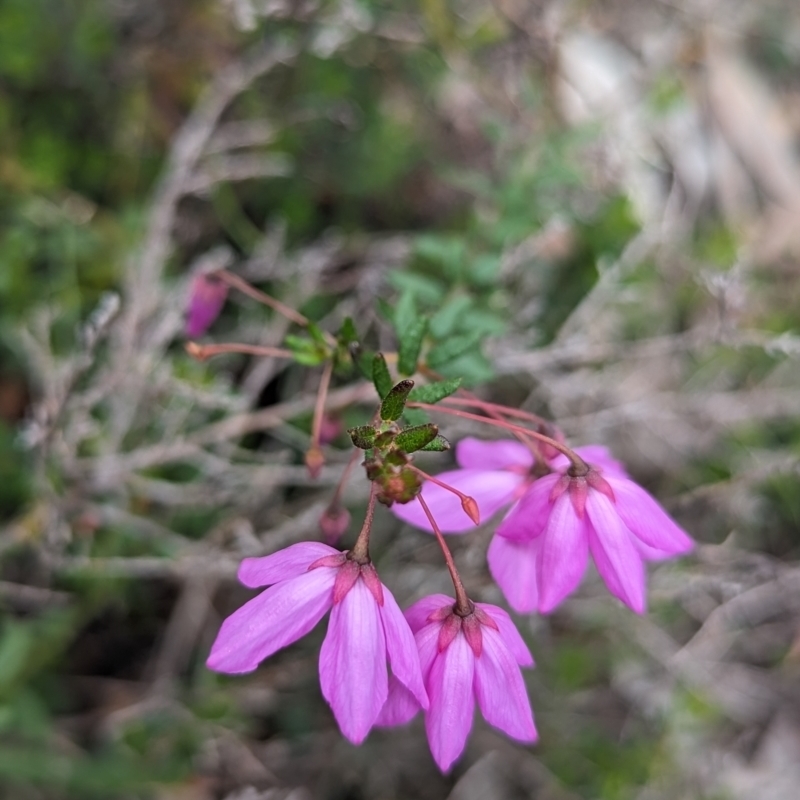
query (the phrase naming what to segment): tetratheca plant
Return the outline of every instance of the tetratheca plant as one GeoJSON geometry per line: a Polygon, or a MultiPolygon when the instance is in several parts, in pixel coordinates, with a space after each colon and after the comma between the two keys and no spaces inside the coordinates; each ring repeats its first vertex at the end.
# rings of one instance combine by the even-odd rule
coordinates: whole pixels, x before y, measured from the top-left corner
{"type": "Polygon", "coordinates": [[[520,668],[533,666],[533,658],[506,610],[470,599],[442,533],[463,534],[508,506],[488,551],[488,568],[512,608],[519,613],[550,613],[580,585],[590,553],[610,592],[638,614],[646,612],[645,561],[671,558],[691,551],[694,543],[647,492],[633,482],[604,446],[568,447],[556,424],[528,412],[484,401],[462,387],[460,378],[442,379],[425,359],[426,322],[418,320],[400,336],[397,354],[371,353],[361,346],[355,324],[348,318],[334,335],[229,272],[221,270],[194,281],[187,330],[193,338],[204,333],[221,309],[228,287],[239,289],[289,318],[304,332],[287,336],[282,349],[234,343],[202,345],[189,341],[187,351],[198,359],[232,351],[283,358],[322,370],[305,461],[312,478],[324,465],[322,434],[327,394],[333,375],[359,370],[373,382],[379,400],[371,422],[348,430],[355,451],[319,523],[326,543],[306,540],[265,557],[244,559],[238,571],[239,581],[251,588],[269,587],[224,620],[207,661],[209,669],[230,674],[254,671],[263,660],[306,634],[330,611],[328,630],[319,655],[320,686],[344,736],[359,745],[374,726],[402,725],[422,711],[432,755],[440,769],[447,772],[465,748],[477,704],[486,721],[520,742],[534,743],[538,737],[520,668]],[[453,585],[453,596],[425,596],[403,612],[379,576],[369,555],[376,503],[387,505],[400,519],[435,535],[453,585]],[[508,438],[486,441],[466,437],[455,446],[457,469],[430,476],[413,463],[417,451],[448,451],[451,445],[428,419],[408,420],[420,411],[466,418],[500,430],[508,438]],[[350,513],[341,504],[342,486],[361,455],[370,491],[366,516],[353,548],[343,552],[334,546],[347,527],[350,513]]]}

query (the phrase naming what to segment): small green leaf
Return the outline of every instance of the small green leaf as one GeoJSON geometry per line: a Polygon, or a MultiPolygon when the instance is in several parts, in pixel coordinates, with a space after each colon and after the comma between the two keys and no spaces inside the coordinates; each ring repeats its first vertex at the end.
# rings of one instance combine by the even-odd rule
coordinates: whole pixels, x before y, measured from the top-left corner
{"type": "Polygon", "coordinates": [[[291,351],[296,362],[305,366],[316,366],[324,362],[328,356],[326,349],[322,347],[317,343],[304,337],[289,334],[285,337],[284,342],[291,351]]]}
{"type": "Polygon", "coordinates": [[[324,346],[326,345],[326,341],[324,333],[320,327],[314,323],[309,321],[306,329],[313,340],[319,345],[324,346]]]}
{"type": "Polygon", "coordinates": [[[371,376],[377,392],[380,398],[384,399],[392,389],[393,383],[384,357],[382,353],[377,353],[373,356],[372,365],[371,376]]]}
{"type": "Polygon", "coordinates": [[[350,346],[358,341],[358,334],[352,319],[350,317],[346,317],[343,321],[338,333],[337,336],[339,343],[346,347],[350,346]]]}
{"type": "Polygon", "coordinates": [[[466,334],[449,338],[429,351],[426,358],[427,364],[434,369],[446,364],[466,352],[476,347],[483,340],[483,335],[479,332],[474,331],[466,334]]]}
{"type": "Polygon", "coordinates": [[[369,380],[373,380],[373,362],[375,355],[374,351],[363,349],[357,344],[353,344],[350,349],[355,362],[362,375],[369,380]]]}
{"type": "Polygon", "coordinates": [[[400,338],[398,354],[398,371],[403,375],[412,375],[416,370],[423,339],[427,330],[428,322],[426,318],[418,318],[404,333],[400,338]]]}
{"type": "Polygon", "coordinates": [[[401,381],[392,388],[385,397],[381,405],[380,414],[381,419],[385,421],[394,421],[398,419],[402,416],[404,410],[407,397],[414,385],[414,381],[406,379],[401,381]]]}
{"type": "Polygon", "coordinates": [[[347,431],[355,447],[365,450],[369,450],[373,447],[377,433],[375,429],[369,425],[364,425],[351,428],[347,431]]]}
{"type": "Polygon", "coordinates": [[[432,441],[420,449],[427,452],[444,452],[451,449],[451,444],[446,438],[438,434],[432,441]]]}
{"type": "Polygon", "coordinates": [[[409,395],[408,401],[413,402],[417,402],[430,404],[434,404],[454,393],[461,386],[462,380],[460,377],[415,387],[409,395]]]}
{"type": "Polygon", "coordinates": [[[394,443],[397,448],[407,453],[411,453],[424,448],[435,440],[438,434],[438,426],[431,423],[426,424],[406,429],[400,432],[394,439],[394,443]]]}

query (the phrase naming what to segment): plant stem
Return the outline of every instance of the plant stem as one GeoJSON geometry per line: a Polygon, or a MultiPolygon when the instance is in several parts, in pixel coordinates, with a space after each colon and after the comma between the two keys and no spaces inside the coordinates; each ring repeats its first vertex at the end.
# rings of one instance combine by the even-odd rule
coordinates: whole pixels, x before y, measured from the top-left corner
{"type": "Polygon", "coordinates": [[[454,487],[423,471],[412,464],[408,464],[407,468],[415,472],[426,480],[431,482],[454,494],[458,497],[465,512],[476,525],[480,524],[480,518],[467,511],[467,507],[477,510],[477,504],[474,498],[460,491],[454,487]]]}
{"type": "Polygon", "coordinates": [[[322,420],[324,413],[327,396],[332,374],[333,366],[332,360],[328,360],[324,366],[318,390],[312,422],[311,439],[311,448],[319,448],[322,420]]]}
{"type": "Polygon", "coordinates": [[[419,493],[417,498],[432,527],[435,536],[444,556],[445,562],[453,583],[456,599],[455,612],[461,616],[467,616],[472,613],[473,607],[466,592],[450,551],[434,518],[428,506],[419,493]]]}
{"type": "Polygon", "coordinates": [[[544,443],[548,444],[566,456],[571,462],[575,477],[585,475],[590,471],[588,466],[579,455],[567,446],[548,436],[507,422],[491,419],[467,412],[449,408],[438,405],[416,402],[406,404],[410,407],[419,408],[433,411],[437,411],[462,418],[469,419],[502,428],[510,432],[533,438],[544,443]]]}
{"type": "Polygon", "coordinates": [[[185,349],[189,355],[201,361],[214,356],[227,353],[236,353],[279,358],[293,358],[294,354],[289,350],[269,346],[253,345],[242,343],[226,343],[203,345],[190,341],[185,344],[185,349]]]}
{"type": "Polygon", "coordinates": [[[355,544],[350,553],[352,560],[362,565],[370,562],[369,551],[369,545],[371,532],[376,504],[377,494],[376,483],[371,483],[370,494],[364,522],[355,544]]]}

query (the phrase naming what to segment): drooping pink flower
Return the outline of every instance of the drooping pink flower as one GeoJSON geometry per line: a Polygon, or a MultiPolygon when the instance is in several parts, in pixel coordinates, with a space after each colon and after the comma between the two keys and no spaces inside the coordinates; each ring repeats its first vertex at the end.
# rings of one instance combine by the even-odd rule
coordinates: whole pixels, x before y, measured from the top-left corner
{"type": "MultiPolygon", "coordinates": [[[[427,736],[434,760],[443,772],[447,772],[463,751],[472,726],[476,701],[485,720],[511,737],[522,742],[534,742],[537,738],[532,711],[519,667],[533,666],[533,658],[507,613],[494,605],[476,603],[471,614],[462,617],[456,613],[454,600],[444,595],[431,595],[420,600],[404,613],[414,633],[430,704],[425,719],[427,736]]],[[[409,721],[421,708],[414,698],[398,681],[392,681],[388,700],[378,720],[378,725],[399,725],[409,721]]]]}
{"type": "Polygon", "coordinates": [[[576,477],[556,473],[537,479],[498,528],[487,554],[490,570],[513,609],[522,612],[536,610],[547,614],[577,588],[584,574],[590,553],[610,592],[638,613],[644,613],[646,606],[644,561],[669,558],[689,552],[694,546],[692,539],[676,524],[647,492],[624,475],[594,465],[586,476],[576,477]]]}
{"type": "Polygon", "coordinates": [[[327,633],[321,648],[319,666],[321,688],[343,734],[356,745],[362,742],[374,724],[387,699],[389,678],[387,659],[394,679],[424,708],[428,708],[428,698],[423,684],[419,660],[412,632],[390,591],[380,581],[372,564],[360,565],[332,547],[318,542],[303,542],[266,557],[244,559],[238,571],[238,579],[247,587],[271,586],[227,618],[221,627],[206,663],[211,670],[228,673],[243,673],[253,671],[262,660],[305,635],[332,609],[327,633]]]}
{"type": "MultiPolygon", "coordinates": [[[[508,440],[484,441],[469,436],[456,444],[455,453],[459,468],[435,475],[438,479],[476,500],[482,521],[486,521],[502,508],[523,497],[535,482],[533,455],[527,447],[519,442],[508,440]]],[[[474,529],[474,523],[464,511],[457,495],[431,482],[423,484],[422,495],[441,529],[444,533],[465,533],[474,529]]],[[[626,476],[623,466],[613,458],[605,447],[592,445],[578,448],[576,452],[589,463],[596,464],[615,474],[626,476]]],[[[394,503],[390,509],[397,517],[414,526],[431,532],[432,528],[420,504],[412,502],[405,504],[394,503]]],[[[549,468],[562,472],[569,467],[569,460],[559,453],[548,463],[549,468]]]]}
{"type": "Polygon", "coordinates": [[[228,285],[212,274],[199,273],[192,279],[190,291],[185,331],[187,338],[193,339],[202,335],[218,317],[224,305],[228,291],[228,285]]]}

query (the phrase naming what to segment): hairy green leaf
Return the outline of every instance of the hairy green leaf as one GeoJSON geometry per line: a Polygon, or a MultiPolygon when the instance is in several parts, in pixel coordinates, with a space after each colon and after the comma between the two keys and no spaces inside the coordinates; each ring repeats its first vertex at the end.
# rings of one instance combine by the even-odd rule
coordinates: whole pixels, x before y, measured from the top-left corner
{"type": "Polygon", "coordinates": [[[365,450],[369,450],[373,447],[377,433],[375,429],[369,425],[364,425],[351,428],[347,431],[355,447],[365,450]]]}
{"type": "Polygon", "coordinates": [[[392,389],[393,383],[384,357],[382,353],[377,353],[373,356],[372,365],[372,379],[379,397],[383,399],[387,396],[392,389]]]}
{"type": "Polygon", "coordinates": [[[406,453],[411,453],[424,448],[435,440],[438,434],[438,426],[431,423],[405,429],[395,436],[394,442],[395,446],[406,453]]]}
{"type": "Polygon", "coordinates": [[[384,399],[381,405],[380,414],[382,420],[387,421],[395,421],[401,417],[405,408],[405,404],[409,393],[414,385],[414,381],[406,379],[393,386],[384,399]]]}
{"type": "Polygon", "coordinates": [[[430,404],[434,404],[454,393],[461,386],[462,380],[460,377],[420,386],[416,386],[409,395],[408,401],[412,402],[417,402],[430,404]]]}
{"type": "Polygon", "coordinates": [[[420,449],[423,451],[432,452],[444,452],[451,449],[451,444],[446,438],[438,434],[432,441],[420,449]]]}
{"type": "Polygon", "coordinates": [[[427,330],[428,322],[426,318],[418,318],[414,322],[403,334],[400,338],[398,353],[398,371],[403,375],[411,375],[416,371],[417,363],[422,345],[423,339],[427,330]]]}

